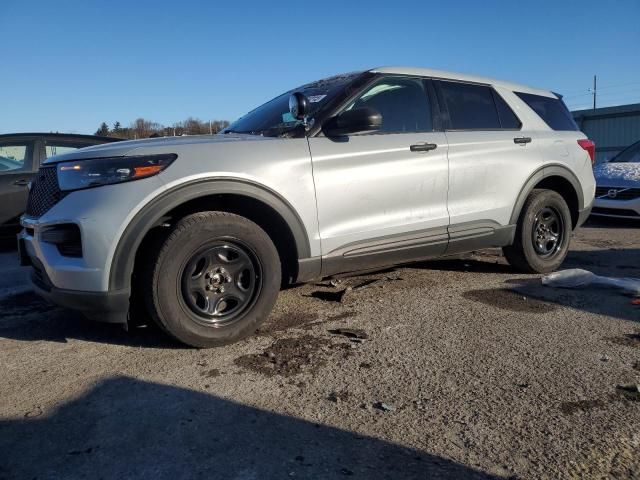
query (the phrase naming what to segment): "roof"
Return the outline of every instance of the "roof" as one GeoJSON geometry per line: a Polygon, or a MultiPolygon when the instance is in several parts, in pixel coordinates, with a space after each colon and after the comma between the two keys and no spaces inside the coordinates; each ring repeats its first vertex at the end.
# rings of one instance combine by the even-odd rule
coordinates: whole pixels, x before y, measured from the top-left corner
{"type": "Polygon", "coordinates": [[[535,88],[524,85],[486,77],[432,69],[408,67],[387,66],[371,69],[370,71],[374,73],[380,73],[421,76],[444,79],[460,80],[477,83],[487,84],[508,89],[514,91],[552,97],[556,97],[551,91],[542,89],[535,88]]]}
{"type": "Polygon", "coordinates": [[[32,137],[43,137],[67,139],[77,139],[96,140],[100,140],[104,142],[111,142],[123,140],[122,139],[111,137],[80,134],[58,133],[54,133],[50,132],[46,133],[28,132],[23,133],[18,133],[0,134],[0,138],[32,137]]]}

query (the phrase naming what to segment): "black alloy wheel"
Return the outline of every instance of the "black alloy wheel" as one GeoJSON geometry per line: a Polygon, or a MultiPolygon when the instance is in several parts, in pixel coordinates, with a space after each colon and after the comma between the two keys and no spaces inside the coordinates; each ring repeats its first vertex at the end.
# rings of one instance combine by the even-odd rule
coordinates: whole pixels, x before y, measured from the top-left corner
{"type": "Polygon", "coordinates": [[[159,235],[148,247],[140,280],[147,309],[151,316],[164,331],[185,344],[202,348],[220,346],[235,342],[253,333],[268,316],[273,307],[281,285],[282,266],[276,247],[267,233],[253,221],[238,215],[221,211],[206,211],[188,215],[181,219],[164,235],[159,235]]]}
{"type": "Polygon", "coordinates": [[[561,215],[554,207],[543,207],[535,216],[532,231],[532,239],[534,248],[537,254],[544,258],[548,258],[557,253],[560,249],[564,240],[563,236],[564,228],[564,223],[561,215]]]}
{"type": "Polygon", "coordinates": [[[512,244],[504,247],[503,252],[508,262],[519,271],[530,273],[547,273],[555,270],[562,264],[568,253],[573,226],[572,215],[566,200],[558,192],[545,189],[534,189],[527,198],[519,214],[512,244]]]}
{"type": "Polygon", "coordinates": [[[262,275],[262,268],[255,255],[247,246],[243,245],[237,240],[229,241],[217,241],[198,251],[187,262],[182,273],[182,296],[185,303],[194,314],[206,325],[217,327],[231,324],[250,308],[261,289],[262,275]]]}

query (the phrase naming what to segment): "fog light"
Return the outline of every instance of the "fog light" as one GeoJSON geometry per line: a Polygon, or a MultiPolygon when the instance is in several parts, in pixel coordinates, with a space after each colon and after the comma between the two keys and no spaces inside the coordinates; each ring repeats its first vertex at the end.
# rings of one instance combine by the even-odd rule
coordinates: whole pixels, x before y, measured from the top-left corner
{"type": "Polygon", "coordinates": [[[61,255],[69,257],[82,257],[82,250],[81,235],[79,227],[75,224],[60,224],[58,225],[50,226],[43,230],[40,235],[41,241],[55,245],[61,255]]]}

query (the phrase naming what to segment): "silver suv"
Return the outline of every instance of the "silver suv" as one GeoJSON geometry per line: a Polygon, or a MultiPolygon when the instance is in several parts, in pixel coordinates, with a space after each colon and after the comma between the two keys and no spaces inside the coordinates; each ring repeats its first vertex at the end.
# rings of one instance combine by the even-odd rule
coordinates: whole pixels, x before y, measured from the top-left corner
{"type": "Polygon", "coordinates": [[[558,94],[492,79],[415,68],[379,68],[320,80],[289,91],[248,113],[218,135],[161,138],[102,145],[48,159],[34,180],[19,242],[23,261],[32,265],[35,291],[54,302],[109,322],[127,322],[130,307],[141,302],[166,333],[191,346],[210,347],[236,341],[252,333],[269,315],[281,285],[492,247],[502,247],[507,260],[519,271],[546,272],[556,269],[566,257],[572,232],[589,216],[595,187],[592,165],[595,145],[580,132],[558,94]]]}

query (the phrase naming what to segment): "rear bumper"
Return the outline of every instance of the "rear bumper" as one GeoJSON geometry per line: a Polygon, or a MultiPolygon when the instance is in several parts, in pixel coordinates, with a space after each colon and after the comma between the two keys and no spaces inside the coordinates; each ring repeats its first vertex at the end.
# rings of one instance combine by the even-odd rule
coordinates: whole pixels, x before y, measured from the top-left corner
{"type": "Polygon", "coordinates": [[[579,211],[578,219],[576,224],[576,228],[578,228],[582,226],[586,221],[590,215],[592,211],[594,205],[594,201],[592,201],[588,206],[583,209],[579,211]]]}
{"type": "Polygon", "coordinates": [[[118,291],[95,292],[61,289],[53,286],[48,278],[45,270],[37,258],[31,257],[30,259],[32,266],[31,279],[32,287],[37,294],[51,303],[80,312],[90,319],[110,323],[127,323],[129,307],[130,292],[128,290],[118,291]]]}

